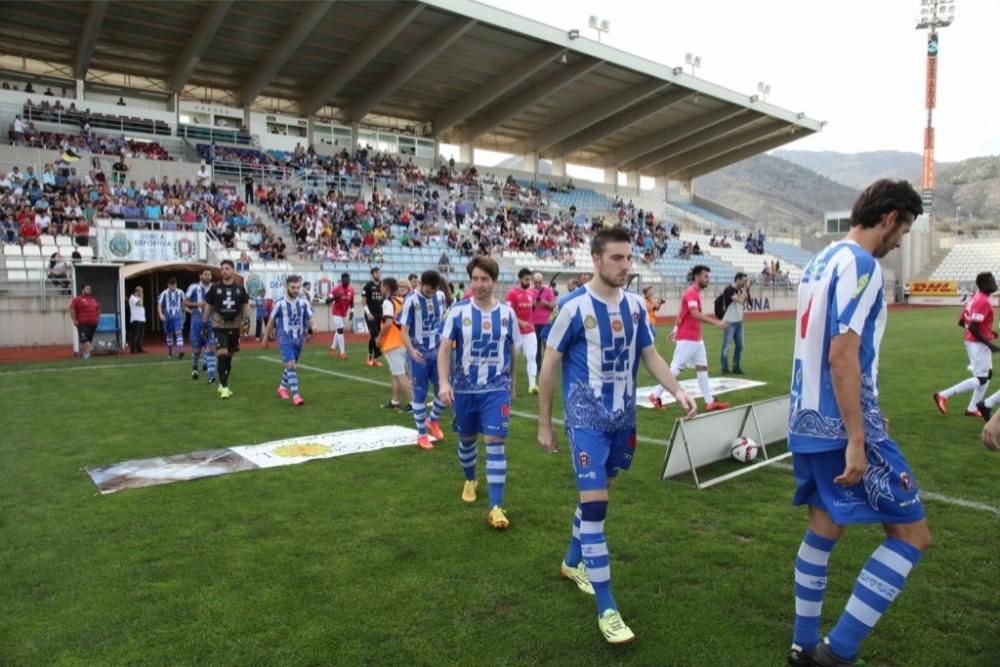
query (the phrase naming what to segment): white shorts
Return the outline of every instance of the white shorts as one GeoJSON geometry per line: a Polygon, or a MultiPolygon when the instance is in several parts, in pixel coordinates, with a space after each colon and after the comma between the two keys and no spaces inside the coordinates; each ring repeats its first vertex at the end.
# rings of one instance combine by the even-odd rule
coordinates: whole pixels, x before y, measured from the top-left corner
{"type": "Polygon", "coordinates": [[[992,367],[992,355],[990,349],[985,345],[976,341],[965,341],[966,350],[970,362],[969,369],[975,377],[988,377],[992,367]]]}
{"type": "Polygon", "coordinates": [[[698,366],[707,367],[707,352],[703,341],[681,340],[677,341],[670,367],[673,374],[676,375],[685,368],[692,368],[698,366]]]}
{"type": "Polygon", "coordinates": [[[334,315],[332,318],[333,328],[335,332],[340,329],[345,329],[345,318],[343,317],[334,315]]]}
{"type": "Polygon", "coordinates": [[[391,375],[395,376],[406,375],[406,370],[407,352],[405,347],[400,346],[384,353],[385,355],[391,375]]]}
{"type": "Polygon", "coordinates": [[[533,362],[537,353],[537,340],[534,331],[525,333],[521,333],[520,342],[516,349],[533,362]]]}

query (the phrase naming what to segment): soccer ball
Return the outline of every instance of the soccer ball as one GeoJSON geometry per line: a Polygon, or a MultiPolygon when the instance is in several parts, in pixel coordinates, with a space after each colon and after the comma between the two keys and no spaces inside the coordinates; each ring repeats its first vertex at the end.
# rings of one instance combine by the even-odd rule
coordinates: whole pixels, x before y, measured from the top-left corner
{"type": "Polygon", "coordinates": [[[742,436],[734,439],[731,445],[730,451],[733,458],[742,463],[748,463],[756,459],[760,448],[756,442],[746,436],[742,436]]]}

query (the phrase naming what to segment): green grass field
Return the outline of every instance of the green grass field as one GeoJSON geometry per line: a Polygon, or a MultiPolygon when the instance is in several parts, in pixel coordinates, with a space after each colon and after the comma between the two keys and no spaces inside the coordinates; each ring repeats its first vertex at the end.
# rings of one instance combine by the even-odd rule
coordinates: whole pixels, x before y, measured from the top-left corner
{"type": "MultiPolygon", "coordinates": [[[[99,496],[82,468],[127,460],[391,423],[413,426],[408,415],[376,409],[389,395],[384,387],[308,370],[299,372],[306,407],[295,409],[272,394],[281,373],[275,350],[241,352],[234,365],[232,401],[219,401],[214,388],[189,380],[189,362],[95,358],[85,371],[79,363],[21,364],[0,368],[4,413],[0,494],[0,664],[21,665],[774,665],[784,664],[793,622],[792,565],[805,525],[804,510],[790,506],[793,481],[787,468],[766,468],[703,491],[659,480],[665,447],[641,442],[634,465],[613,487],[607,526],[615,595],[638,640],[628,647],[608,647],[596,629],[594,601],[558,577],[577,496],[564,437],[559,456],[548,456],[535,444],[536,424],[526,417],[513,418],[507,446],[509,531],[497,534],[486,525],[486,500],[469,507],[459,500],[462,478],[452,436],[432,452],[403,448],[99,496]]],[[[870,665],[995,665],[1000,654],[998,572],[1000,565],[999,512],[951,504],[935,497],[924,500],[935,543],[862,651],[870,665]]],[[[881,374],[883,405],[924,492],[1000,507],[1000,458],[979,444],[982,420],[960,417],[964,399],[952,399],[952,416],[942,417],[932,406],[930,392],[963,378],[966,361],[953,310],[894,312],[884,341],[881,374]]],[[[767,386],[723,396],[735,404],[788,393],[792,320],[749,321],[744,369],[767,386]]],[[[882,538],[878,527],[855,527],[833,553],[823,629],[832,627],[866,558],[882,538]]],[[[354,345],[350,362],[332,362],[321,345],[307,349],[303,364],[385,383],[389,372],[364,366],[364,348],[354,345]]],[[[640,436],[667,438],[677,409],[639,412],[640,436]]],[[[520,366],[516,411],[535,413],[520,366]]],[[[715,329],[706,341],[713,359],[721,343],[715,329]]]]}

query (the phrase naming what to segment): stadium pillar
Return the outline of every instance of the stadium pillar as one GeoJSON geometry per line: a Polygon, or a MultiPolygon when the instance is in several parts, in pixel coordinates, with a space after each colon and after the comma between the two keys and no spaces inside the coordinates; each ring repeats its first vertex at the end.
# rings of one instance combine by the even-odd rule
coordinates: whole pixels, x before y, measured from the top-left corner
{"type": "Polygon", "coordinates": [[[352,153],[358,149],[359,137],[359,124],[356,122],[351,122],[351,145],[352,147],[350,152],[352,153]]]}
{"type": "Polygon", "coordinates": [[[463,164],[470,165],[474,164],[474,148],[472,142],[467,142],[459,144],[459,158],[458,162],[463,164]]]}
{"type": "Polygon", "coordinates": [[[614,166],[610,167],[604,167],[602,182],[606,185],[611,185],[617,192],[618,180],[618,172],[617,167],[614,166]]]}
{"type": "Polygon", "coordinates": [[[76,100],[81,101],[84,99],[84,79],[75,79],[75,96],[76,100]]]}
{"type": "Polygon", "coordinates": [[[669,181],[668,177],[664,176],[655,176],[654,179],[654,191],[663,195],[666,196],[669,186],[669,181]]]}
{"type": "Polygon", "coordinates": [[[566,177],[566,160],[563,158],[556,158],[552,160],[551,173],[553,177],[560,178],[566,177]]]}
{"type": "Polygon", "coordinates": [[[523,171],[532,173],[535,178],[532,180],[537,180],[538,168],[538,153],[533,152],[523,154],[522,158],[523,162],[523,171]]]}
{"type": "Polygon", "coordinates": [[[679,185],[679,199],[684,202],[691,203],[693,199],[694,193],[693,180],[689,178],[687,179],[681,179],[677,181],[679,185]]]}
{"type": "Polygon", "coordinates": [[[639,195],[640,187],[640,174],[638,170],[626,172],[626,186],[629,191],[639,195]]]}
{"type": "Polygon", "coordinates": [[[317,120],[315,116],[308,116],[307,119],[307,147],[313,147],[314,141],[314,125],[317,120]]]}

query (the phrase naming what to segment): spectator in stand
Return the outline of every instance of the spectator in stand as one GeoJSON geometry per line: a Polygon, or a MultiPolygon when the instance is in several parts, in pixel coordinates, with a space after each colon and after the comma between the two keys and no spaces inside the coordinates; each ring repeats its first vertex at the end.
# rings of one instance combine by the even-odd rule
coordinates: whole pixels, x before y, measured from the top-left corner
{"type": "Polygon", "coordinates": [[[243,180],[245,193],[245,202],[248,204],[254,203],[254,196],[255,192],[254,185],[254,178],[252,172],[247,172],[247,173],[243,180]]]}
{"type": "Polygon", "coordinates": [[[118,106],[126,106],[126,104],[123,98],[124,97],[119,97],[119,99],[116,104],[118,106]]]}
{"type": "Polygon", "coordinates": [[[202,160],[199,168],[196,174],[196,178],[199,185],[204,188],[210,187],[212,182],[212,177],[211,170],[207,165],[205,160],[202,160]]]}
{"type": "Polygon", "coordinates": [[[14,145],[21,145],[25,143],[25,139],[26,127],[20,115],[16,115],[13,123],[14,145]]]}
{"type": "Polygon", "coordinates": [[[69,310],[73,323],[77,330],[79,343],[81,348],[81,357],[86,360],[91,358],[91,345],[99,322],[100,306],[92,294],[91,285],[84,284],[79,295],[70,301],[69,310]]]}
{"type": "Polygon", "coordinates": [[[20,244],[23,248],[26,243],[33,243],[41,247],[41,242],[40,238],[42,233],[35,220],[35,216],[29,213],[27,218],[26,216],[21,223],[19,234],[20,244]]]}
{"type": "Polygon", "coordinates": [[[50,255],[48,274],[48,278],[56,285],[63,288],[68,288],[70,285],[69,277],[70,265],[62,256],[58,250],[50,255]]]}
{"type": "Polygon", "coordinates": [[[89,246],[89,225],[86,218],[81,216],[74,220],[71,229],[75,245],[80,246],[89,246]]]}
{"type": "Polygon", "coordinates": [[[121,155],[116,163],[114,163],[112,168],[114,185],[122,186],[125,183],[129,169],[128,165],[126,164],[124,155],[121,155]]]}
{"type": "Polygon", "coordinates": [[[449,255],[448,255],[447,251],[443,251],[439,259],[438,266],[439,270],[442,274],[451,272],[452,268],[449,255]]]}

